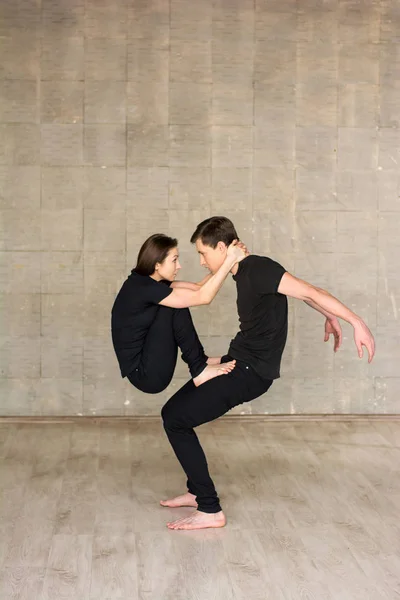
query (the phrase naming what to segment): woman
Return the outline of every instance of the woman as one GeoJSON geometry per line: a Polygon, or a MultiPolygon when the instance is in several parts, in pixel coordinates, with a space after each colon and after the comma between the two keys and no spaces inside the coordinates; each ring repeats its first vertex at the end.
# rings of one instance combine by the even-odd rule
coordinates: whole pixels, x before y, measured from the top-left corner
{"type": "Polygon", "coordinates": [[[174,282],[180,267],[177,240],[162,234],[154,234],[145,241],[138,254],[137,264],[122,286],[113,304],[111,324],[114,349],[119,362],[122,377],[127,377],[136,388],[147,393],[158,393],[164,390],[171,381],[176,366],[178,346],[181,350],[183,359],[188,365],[195,386],[197,386],[214,377],[228,373],[235,367],[235,360],[220,365],[220,358],[207,358],[196,332],[188,307],[209,304],[215,296],[233,266],[245,257],[245,247],[236,241],[230,244],[225,262],[214,275],[208,275],[201,283],[174,282]]]}

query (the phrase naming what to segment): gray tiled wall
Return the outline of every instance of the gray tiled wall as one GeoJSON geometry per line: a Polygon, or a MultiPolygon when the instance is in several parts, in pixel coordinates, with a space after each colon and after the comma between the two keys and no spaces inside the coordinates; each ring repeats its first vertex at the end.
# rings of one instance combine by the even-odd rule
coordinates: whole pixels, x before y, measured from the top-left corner
{"type": "MultiPolygon", "coordinates": [[[[111,305],[145,238],[158,230],[179,237],[185,279],[198,279],[202,273],[188,238],[199,221],[213,213],[231,216],[243,240],[257,253],[268,254],[297,275],[331,291],[367,320],[377,339],[377,355],[372,365],[358,359],[349,325],[344,327],[344,344],[337,356],[323,340],[324,319],[302,303],[290,301],[290,331],[280,379],[267,395],[235,410],[239,413],[400,413],[399,277],[400,54],[400,8],[395,0],[116,0],[3,0],[0,5],[0,273],[1,277],[0,408],[1,415],[88,415],[158,414],[162,404],[187,378],[186,366],[180,363],[170,389],[157,396],[145,396],[121,379],[111,345],[109,323],[111,305]]],[[[223,354],[237,328],[233,280],[228,281],[212,306],[193,310],[194,319],[209,354],[223,354]]]]}

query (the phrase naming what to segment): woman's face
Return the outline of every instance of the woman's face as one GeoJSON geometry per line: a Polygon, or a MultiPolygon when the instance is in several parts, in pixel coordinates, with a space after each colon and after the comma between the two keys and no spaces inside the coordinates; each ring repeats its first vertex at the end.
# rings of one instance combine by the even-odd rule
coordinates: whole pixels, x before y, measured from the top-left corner
{"type": "Polygon", "coordinates": [[[156,272],[160,280],[164,279],[170,281],[174,281],[178,272],[181,267],[179,260],[179,255],[178,248],[176,247],[170,250],[162,263],[156,263],[156,272]]]}

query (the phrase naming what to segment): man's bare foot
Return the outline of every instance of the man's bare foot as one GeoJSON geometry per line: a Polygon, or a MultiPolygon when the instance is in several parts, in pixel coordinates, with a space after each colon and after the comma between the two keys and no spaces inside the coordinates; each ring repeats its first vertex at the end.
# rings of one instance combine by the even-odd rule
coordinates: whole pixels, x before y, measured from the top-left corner
{"type": "Polygon", "coordinates": [[[221,362],[221,357],[208,357],[207,362],[208,365],[219,365],[221,362]]]}
{"type": "Polygon", "coordinates": [[[223,512],[213,513],[212,514],[199,511],[196,511],[191,515],[166,524],[169,529],[180,530],[190,530],[210,528],[218,528],[226,526],[226,518],[223,512]]]}
{"type": "Polygon", "coordinates": [[[194,384],[197,387],[209,380],[222,375],[226,375],[234,369],[236,361],[235,360],[218,365],[207,365],[204,369],[198,376],[193,379],[194,384]]]}
{"type": "Polygon", "coordinates": [[[172,507],[170,508],[179,507],[192,507],[197,508],[196,496],[188,492],[187,493],[165,501],[160,501],[160,504],[165,507],[172,507]]]}

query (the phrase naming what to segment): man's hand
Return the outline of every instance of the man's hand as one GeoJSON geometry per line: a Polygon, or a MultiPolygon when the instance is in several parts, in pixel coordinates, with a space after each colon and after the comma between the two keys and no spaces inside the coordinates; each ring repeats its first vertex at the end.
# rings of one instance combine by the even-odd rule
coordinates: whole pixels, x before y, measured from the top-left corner
{"type": "Polygon", "coordinates": [[[325,342],[329,341],[329,338],[331,334],[334,336],[334,352],[337,352],[340,347],[342,340],[342,330],[339,322],[336,317],[328,317],[325,322],[325,335],[324,340],[325,342]]]}
{"type": "Polygon", "coordinates": [[[246,256],[245,250],[244,250],[242,246],[244,246],[242,243],[237,240],[233,240],[233,242],[228,246],[227,253],[227,257],[236,259],[237,263],[242,261],[246,256]]]}
{"type": "Polygon", "coordinates": [[[368,362],[371,362],[375,353],[375,341],[373,336],[371,332],[365,323],[360,319],[353,324],[354,330],[354,337],[355,343],[357,347],[359,356],[361,359],[363,356],[363,346],[365,346],[368,352],[368,362]]]}

